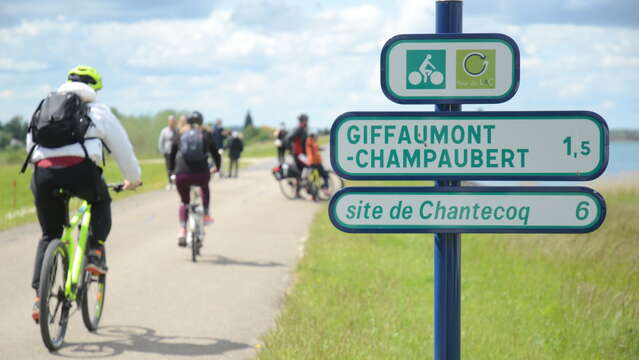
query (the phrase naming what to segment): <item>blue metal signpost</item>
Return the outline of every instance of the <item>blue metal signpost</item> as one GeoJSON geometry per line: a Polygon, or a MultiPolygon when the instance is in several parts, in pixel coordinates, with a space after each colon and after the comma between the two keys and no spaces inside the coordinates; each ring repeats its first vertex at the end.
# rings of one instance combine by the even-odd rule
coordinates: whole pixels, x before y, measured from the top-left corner
{"type": "MultiPolygon", "coordinates": [[[[461,262],[461,235],[453,233],[436,233],[434,237],[435,244],[434,255],[434,356],[435,360],[460,360],[460,339],[461,335],[460,324],[461,262]]],[[[462,18],[463,2],[459,0],[453,1],[436,1],[436,33],[462,33],[462,18]]],[[[461,111],[461,105],[457,104],[435,104],[436,112],[455,111],[461,111]]],[[[461,181],[437,181],[435,186],[461,186],[461,181]]]]}

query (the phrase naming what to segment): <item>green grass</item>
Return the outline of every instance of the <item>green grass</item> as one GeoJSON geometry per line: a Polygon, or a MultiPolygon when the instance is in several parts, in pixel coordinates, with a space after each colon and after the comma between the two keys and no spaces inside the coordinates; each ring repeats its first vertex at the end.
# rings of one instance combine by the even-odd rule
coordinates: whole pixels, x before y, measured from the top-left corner
{"type": "Polygon", "coordinates": [[[266,142],[259,142],[246,145],[243,152],[242,152],[241,156],[245,158],[265,158],[270,157],[277,158],[277,152],[276,147],[273,141],[268,141],[266,142]]]}
{"type": "Polygon", "coordinates": [[[0,150],[0,165],[18,164],[21,166],[26,157],[26,153],[24,148],[14,148],[8,149],[0,150]]]}
{"type": "MultiPolygon", "coordinates": [[[[639,221],[639,190],[635,188],[604,193],[608,206],[608,216],[602,227],[594,233],[581,235],[462,235],[462,359],[639,359],[639,221]]],[[[305,254],[297,269],[297,280],[274,329],[264,337],[265,346],[258,356],[263,359],[433,359],[433,235],[399,235],[345,234],[334,229],[323,210],[318,214],[312,226],[305,254]]]]}
{"type": "MultiPolygon", "coordinates": [[[[23,174],[19,174],[20,166],[16,164],[8,165],[0,165],[0,230],[28,222],[37,221],[33,204],[33,197],[29,187],[31,179],[31,167],[23,174]]],[[[166,185],[166,180],[165,169],[163,161],[155,160],[141,160],[143,186],[135,191],[128,191],[117,194],[111,194],[114,200],[134,195],[138,193],[159,189],[166,185]]],[[[104,172],[104,177],[108,183],[114,183],[123,181],[116,164],[114,160],[108,160],[104,172]]],[[[72,202],[71,207],[78,205],[72,202]]]]}

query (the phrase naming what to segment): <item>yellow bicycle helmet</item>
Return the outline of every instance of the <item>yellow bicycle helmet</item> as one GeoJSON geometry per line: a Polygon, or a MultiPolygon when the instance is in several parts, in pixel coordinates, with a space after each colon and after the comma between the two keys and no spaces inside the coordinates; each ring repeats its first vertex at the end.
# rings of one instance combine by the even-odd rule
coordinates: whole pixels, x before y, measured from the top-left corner
{"type": "Polygon", "coordinates": [[[101,76],[95,68],[89,66],[79,65],[69,71],[67,79],[70,81],[82,82],[90,86],[97,91],[102,88],[102,80],[101,76]]]}

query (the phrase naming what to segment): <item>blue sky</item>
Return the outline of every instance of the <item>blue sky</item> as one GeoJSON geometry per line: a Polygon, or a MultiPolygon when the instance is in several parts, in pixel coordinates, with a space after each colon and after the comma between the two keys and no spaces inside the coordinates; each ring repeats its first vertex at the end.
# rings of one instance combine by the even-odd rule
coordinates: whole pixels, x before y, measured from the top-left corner
{"type": "MultiPolygon", "coordinates": [[[[379,86],[379,55],[385,40],[398,33],[434,33],[434,0],[339,1],[236,0],[210,1],[71,1],[3,0],[0,9],[0,122],[18,114],[28,117],[40,99],[63,82],[67,70],[80,63],[95,66],[103,74],[105,87],[99,94],[100,100],[127,114],[146,114],[169,108],[202,111],[208,121],[220,117],[228,124],[241,124],[248,108],[258,125],[275,125],[284,121],[293,126],[297,113],[308,112],[313,126],[326,127],[343,111],[431,111],[430,105],[398,105],[385,98],[379,86]]],[[[521,52],[521,81],[518,93],[507,103],[491,105],[464,105],[465,110],[590,110],[600,113],[612,128],[639,128],[639,96],[635,84],[639,84],[639,2],[635,0],[566,0],[562,1],[466,0],[464,4],[464,32],[497,32],[511,36],[519,45],[521,52]]]]}

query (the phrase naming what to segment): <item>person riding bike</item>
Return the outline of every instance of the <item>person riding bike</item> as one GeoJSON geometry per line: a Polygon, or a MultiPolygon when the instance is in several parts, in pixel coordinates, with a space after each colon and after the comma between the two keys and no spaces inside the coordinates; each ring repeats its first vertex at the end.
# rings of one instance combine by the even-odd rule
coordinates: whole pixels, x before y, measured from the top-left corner
{"type": "Polygon", "coordinates": [[[67,81],[58,88],[57,93],[67,94],[72,93],[78,96],[86,108],[90,123],[85,133],[83,141],[53,148],[37,144],[32,133],[33,121],[26,138],[27,148],[30,154],[27,160],[33,164],[34,168],[31,183],[31,188],[42,233],[36,252],[31,286],[36,290],[36,299],[33,309],[32,318],[39,322],[39,301],[37,293],[39,287],[42,262],[47,247],[52,240],[62,236],[66,210],[63,199],[56,195],[56,189],[65,189],[92,205],[92,215],[90,225],[88,263],[85,269],[99,276],[108,271],[101,255],[111,228],[111,200],[107,186],[102,175],[102,167],[104,154],[103,145],[110,150],[124,178],[124,189],[133,189],[140,185],[141,169],[125,130],[108,106],[96,101],[96,92],[102,88],[102,78],[95,68],[87,66],[77,66],[68,72],[67,81]]]}
{"type": "Polygon", "coordinates": [[[298,116],[298,126],[292,131],[287,140],[290,147],[290,152],[298,169],[296,196],[298,199],[300,196],[300,189],[299,185],[301,181],[301,175],[306,164],[306,142],[308,134],[308,115],[303,113],[298,116]]]}
{"type": "Polygon", "coordinates": [[[188,207],[190,200],[190,185],[196,185],[201,188],[203,205],[205,213],[204,218],[205,224],[213,224],[213,219],[209,213],[209,202],[210,198],[209,185],[211,173],[217,172],[221,165],[221,158],[216,144],[212,137],[210,132],[202,127],[203,117],[200,112],[194,111],[187,119],[187,126],[180,138],[176,160],[175,172],[176,176],[175,183],[181,202],[178,213],[180,229],[178,235],[178,245],[182,247],[186,246],[186,237],[187,231],[186,227],[188,207]],[[209,169],[208,158],[208,152],[212,156],[215,166],[209,169]]]}
{"type": "Polygon", "coordinates": [[[328,189],[328,173],[323,166],[322,161],[321,152],[320,154],[321,149],[317,141],[317,133],[312,132],[306,141],[306,145],[307,165],[313,169],[317,169],[319,173],[323,180],[322,188],[321,189],[325,195],[329,196],[328,189]]]}

